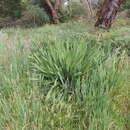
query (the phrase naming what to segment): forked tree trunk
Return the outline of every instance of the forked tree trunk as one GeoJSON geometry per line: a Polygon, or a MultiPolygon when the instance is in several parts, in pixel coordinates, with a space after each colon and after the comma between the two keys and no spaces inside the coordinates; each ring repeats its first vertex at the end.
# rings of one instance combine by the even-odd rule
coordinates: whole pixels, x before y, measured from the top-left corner
{"type": "Polygon", "coordinates": [[[50,9],[52,14],[53,22],[55,24],[59,24],[60,22],[59,23],[59,18],[57,10],[56,11],[55,7],[57,8],[59,5],[59,0],[56,0],[55,6],[54,8],[52,4],[50,1],[51,0],[45,0],[46,3],[50,9]],[[57,7],[57,5],[58,5],[58,6],[57,7]]]}
{"type": "Polygon", "coordinates": [[[97,27],[101,25],[102,25],[106,28],[110,28],[112,24],[113,18],[114,20],[116,16],[118,11],[121,6],[125,1],[126,0],[104,0],[103,4],[101,5],[98,13],[98,19],[95,25],[97,27]]]}
{"type": "Polygon", "coordinates": [[[56,0],[55,9],[57,10],[62,8],[62,0],[56,0]]]}
{"type": "Polygon", "coordinates": [[[82,4],[85,10],[88,17],[88,18],[92,18],[94,15],[93,9],[92,8],[92,4],[91,0],[80,0],[80,1],[82,4]]]}

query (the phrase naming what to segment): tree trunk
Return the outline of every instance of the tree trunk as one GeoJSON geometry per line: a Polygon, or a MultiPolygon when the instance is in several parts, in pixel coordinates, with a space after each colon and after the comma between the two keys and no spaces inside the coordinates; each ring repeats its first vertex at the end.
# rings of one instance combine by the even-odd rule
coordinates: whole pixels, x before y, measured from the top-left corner
{"type": "Polygon", "coordinates": [[[94,16],[94,12],[93,12],[91,0],[80,0],[80,2],[81,2],[83,6],[86,11],[86,13],[88,17],[88,18],[92,18],[94,16]]]}
{"type": "MultiPolygon", "coordinates": [[[[50,1],[51,0],[45,0],[46,3],[50,9],[52,14],[53,22],[55,24],[59,24],[60,22],[59,23],[59,18],[57,10],[55,9],[50,1]]],[[[56,0],[56,4],[55,5],[59,5],[58,2],[59,4],[59,0],[56,0]]],[[[57,7],[58,6],[56,6],[56,7],[57,7]]]]}
{"type": "Polygon", "coordinates": [[[62,9],[62,0],[56,0],[55,8],[56,10],[61,9],[62,9]]]}
{"type": "Polygon", "coordinates": [[[92,7],[92,0],[86,0],[89,10],[91,19],[93,16],[94,18],[94,13],[92,7]]]}
{"type": "Polygon", "coordinates": [[[115,19],[116,16],[118,11],[121,6],[125,1],[126,0],[104,0],[103,4],[100,6],[100,9],[98,13],[97,12],[98,18],[98,19],[95,25],[97,27],[101,25],[103,25],[106,29],[107,27],[107,29],[111,27],[113,19],[115,19]]]}

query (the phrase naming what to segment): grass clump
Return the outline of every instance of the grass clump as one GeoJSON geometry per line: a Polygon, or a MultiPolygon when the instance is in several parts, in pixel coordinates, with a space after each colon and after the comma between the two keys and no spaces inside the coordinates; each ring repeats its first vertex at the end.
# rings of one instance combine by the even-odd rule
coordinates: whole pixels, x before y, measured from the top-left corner
{"type": "Polygon", "coordinates": [[[82,77],[87,77],[91,72],[96,63],[95,59],[99,57],[99,53],[98,55],[99,50],[96,49],[95,46],[91,40],[87,42],[87,38],[86,40],[82,38],[83,39],[76,39],[74,40],[73,38],[63,42],[57,40],[55,43],[42,44],[39,49],[35,52],[33,53],[32,60],[33,61],[32,64],[35,72],[42,78],[41,81],[43,80],[44,82],[44,79],[52,84],[54,84],[56,81],[60,86],[60,87],[65,84],[67,84],[70,90],[74,91],[75,84],[78,79],[82,80],[84,78],[82,77]],[[91,43],[92,44],[93,44],[94,46],[92,47],[91,43]]]}
{"type": "Polygon", "coordinates": [[[72,121],[71,125],[74,129],[79,128],[79,129],[98,130],[100,129],[105,130],[109,128],[114,129],[123,129],[124,126],[120,123],[118,119],[111,125],[111,124],[116,117],[116,113],[114,111],[114,107],[113,100],[117,94],[120,94],[116,91],[121,89],[121,87],[125,82],[124,74],[126,69],[123,62],[126,62],[123,55],[118,56],[116,52],[107,54],[103,52],[105,51],[98,45],[97,46],[96,40],[92,40],[78,36],[78,38],[71,38],[66,41],[62,42],[57,40],[56,42],[46,44],[42,43],[38,50],[34,51],[31,60],[32,68],[36,78],[37,82],[40,86],[45,97],[45,101],[49,102],[53,102],[54,98],[56,101],[57,99],[62,100],[67,103],[73,104],[71,109],[74,113],[74,118],[70,121],[72,121]]]}

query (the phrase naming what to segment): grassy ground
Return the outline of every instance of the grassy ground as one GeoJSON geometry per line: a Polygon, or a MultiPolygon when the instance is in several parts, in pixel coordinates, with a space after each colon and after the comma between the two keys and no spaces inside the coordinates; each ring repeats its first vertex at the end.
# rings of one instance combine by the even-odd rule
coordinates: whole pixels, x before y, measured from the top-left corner
{"type": "MultiPolygon", "coordinates": [[[[113,28],[108,31],[93,28],[93,21],[83,22],[75,22],[65,23],[57,26],[51,25],[45,25],[44,27],[29,29],[22,29],[18,28],[4,29],[0,31],[0,80],[1,78],[0,87],[0,130],[82,130],[86,129],[91,130],[130,130],[130,97],[129,93],[130,87],[129,77],[130,78],[129,64],[130,38],[129,39],[130,31],[130,19],[125,20],[118,20],[114,23],[113,28]],[[66,98],[66,94],[62,93],[55,94],[52,89],[56,86],[55,84],[62,79],[57,80],[53,77],[57,78],[57,68],[53,71],[54,75],[52,75],[47,71],[48,67],[44,70],[45,74],[41,72],[40,66],[45,63],[41,59],[45,56],[48,58],[48,63],[52,68],[55,67],[49,57],[56,58],[55,60],[60,62],[60,58],[64,58],[64,61],[69,64],[64,66],[66,70],[69,68],[72,76],[80,70],[84,74],[84,70],[91,77],[87,79],[86,75],[77,77],[75,76],[76,87],[83,88],[83,92],[90,91],[87,93],[83,94],[81,100],[79,97],[81,96],[78,89],[76,89],[77,95],[73,94],[66,98]],[[57,43],[58,46],[55,46],[54,51],[50,50],[46,51],[53,54],[51,55],[45,55],[42,52],[38,47],[47,43],[57,43]],[[78,48],[78,46],[73,46],[74,50],[74,54],[59,44],[66,41],[70,44],[80,44],[79,49],[81,49],[80,51],[76,50],[77,54],[75,57],[75,47],[78,48]],[[53,83],[48,85],[48,80],[45,79],[41,82],[37,82],[37,76],[34,72],[38,70],[39,74],[49,77],[53,83]],[[78,55],[83,56],[85,51],[85,56],[90,55],[90,60],[87,61],[87,57],[80,65],[78,55]],[[33,71],[32,66],[31,58],[34,58],[35,65],[39,64],[39,68],[35,67],[33,71]],[[37,58],[31,53],[35,51],[37,56],[41,55],[40,63],[37,62],[37,58]],[[77,82],[82,76],[85,82],[81,83],[77,82]],[[79,64],[80,68],[77,66],[71,68],[73,61],[75,64],[79,64]],[[84,43],[87,43],[87,52],[84,48],[84,43]],[[44,88],[50,86],[51,86],[49,92],[44,88]],[[90,72],[91,68],[96,71],[90,72]],[[84,66],[88,66],[88,68],[81,68],[84,66]],[[101,60],[105,57],[105,62],[101,60]],[[62,52],[58,51],[62,49],[64,50],[62,52]],[[57,54],[60,56],[57,58],[57,54]],[[66,59],[68,55],[69,59],[66,59]],[[75,69],[75,72],[71,71],[75,69]]],[[[66,85],[66,81],[60,84],[60,88],[66,85]]],[[[60,65],[56,62],[55,65],[60,65]]],[[[64,75],[62,75],[64,81],[64,75]]]]}

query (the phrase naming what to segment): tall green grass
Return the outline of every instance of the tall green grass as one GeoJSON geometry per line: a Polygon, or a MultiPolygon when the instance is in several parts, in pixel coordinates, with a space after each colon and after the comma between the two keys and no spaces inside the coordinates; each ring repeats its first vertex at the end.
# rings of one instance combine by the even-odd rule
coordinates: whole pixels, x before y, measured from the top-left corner
{"type": "Polygon", "coordinates": [[[78,109],[79,106],[79,114],[74,115],[78,118],[73,120],[73,122],[77,121],[77,125],[83,118],[84,125],[78,126],[74,123],[74,129],[79,128],[91,130],[101,130],[99,129],[105,130],[109,128],[112,129],[123,129],[123,127],[116,119],[113,125],[113,118],[116,118],[116,114],[113,109],[113,101],[114,97],[118,94],[117,90],[120,90],[122,86],[125,82],[126,64],[123,63],[127,63],[124,56],[121,53],[120,58],[117,52],[111,53],[104,53],[104,51],[98,44],[97,46],[96,40],[82,37],[82,34],[81,37],[75,38],[76,39],[71,38],[63,42],[62,41],[58,41],[51,43],[46,44],[42,43],[40,47],[34,52],[31,58],[32,65],[32,69],[36,75],[34,82],[37,82],[41,88],[41,90],[45,96],[45,100],[52,102],[53,100],[59,98],[66,101],[67,103],[70,102],[75,104],[78,109]],[[83,110],[83,116],[80,110],[83,110]],[[116,123],[119,123],[117,126],[116,123]]]}
{"type": "MultiPolygon", "coordinates": [[[[36,71],[39,77],[40,75],[41,81],[45,82],[47,81],[48,82],[47,86],[54,84],[56,82],[58,83],[56,84],[60,87],[65,84],[68,85],[68,89],[74,91],[76,81],[79,80],[81,80],[89,75],[96,64],[96,58],[98,59],[100,51],[96,49],[92,40],[91,40],[86,44],[85,42],[89,39],[84,40],[83,38],[81,39],[69,39],[63,42],[57,40],[55,43],[43,43],[35,53],[35,50],[32,57],[32,68],[33,66],[35,73],[36,71]],[[92,44],[94,45],[94,46],[92,47],[91,43],[92,44]]],[[[64,88],[62,88],[63,90],[64,92],[64,88]]]]}
{"type": "MultiPolygon", "coordinates": [[[[103,41],[97,41],[95,37],[85,32],[84,25],[82,29],[84,32],[75,32],[72,24],[68,25],[73,27],[69,34],[67,30],[68,24],[64,24],[59,26],[47,26],[44,28],[26,30],[16,29],[1,30],[0,39],[1,37],[0,46],[0,123],[0,130],[78,130],[85,130],[83,129],[92,130],[129,130],[129,106],[130,108],[129,87],[129,58],[123,49],[121,53],[115,48],[112,52],[104,39],[104,47],[102,47],[103,41]]],[[[110,36],[109,40],[112,39],[110,36]]]]}

